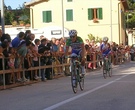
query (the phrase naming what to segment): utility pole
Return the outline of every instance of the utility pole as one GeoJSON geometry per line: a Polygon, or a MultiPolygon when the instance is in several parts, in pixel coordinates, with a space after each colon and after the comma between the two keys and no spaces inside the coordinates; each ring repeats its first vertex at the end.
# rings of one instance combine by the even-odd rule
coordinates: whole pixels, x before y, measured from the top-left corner
{"type": "Polygon", "coordinates": [[[63,32],[62,37],[65,37],[64,33],[65,35],[64,28],[64,11],[63,0],[61,0],[62,10],[62,34],[63,32]]]}
{"type": "Polygon", "coordinates": [[[112,35],[112,0],[110,0],[110,28],[111,38],[111,42],[113,40],[112,35]]]}
{"type": "Polygon", "coordinates": [[[1,20],[2,32],[5,33],[5,26],[4,13],[4,0],[1,0],[1,20]]]}

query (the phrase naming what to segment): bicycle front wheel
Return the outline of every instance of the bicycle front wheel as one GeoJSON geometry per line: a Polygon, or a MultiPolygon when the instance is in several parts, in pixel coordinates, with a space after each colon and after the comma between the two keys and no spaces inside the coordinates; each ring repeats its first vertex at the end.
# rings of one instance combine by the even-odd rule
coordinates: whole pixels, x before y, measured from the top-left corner
{"type": "Polygon", "coordinates": [[[74,93],[77,93],[77,88],[78,84],[77,77],[77,73],[75,65],[72,65],[71,68],[71,82],[72,88],[74,93]]]}
{"type": "Polygon", "coordinates": [[[107,74],[106,64],[104,62],[103,67],[103,76],[106,80],[107,74]]]}
{"type": "Polygon", "coordinates": [[[112,78],[112,65],[110,65],[108,73],[110,78],[111,76],[112,78]]]}
{"type": "Polygon", "coordinates": [[[78,77],[79,81],[78,79],[80,88],[83,92],[84,88],[84,76],[82,76],[82,70],[80,66],[78,69],[78,75],[79,79],[78,77]]]}

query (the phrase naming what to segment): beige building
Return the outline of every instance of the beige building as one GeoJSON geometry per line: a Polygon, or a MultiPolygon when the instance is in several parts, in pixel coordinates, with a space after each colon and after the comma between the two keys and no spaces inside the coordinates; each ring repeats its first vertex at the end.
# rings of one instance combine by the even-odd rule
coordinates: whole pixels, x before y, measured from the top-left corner
{"type": "Polygon", "coordinates": [[[60,26],[67,29],[75,29],[78,31],[78,35],[82,37],[84,39],[88,38],[88,34],[92,34],[101,38],[104,36],[108,36],[110,41],[114,41],[118,43],[125,43],[127,38],[126,39],[126,34],[125,30],[126,30],[124,13],[128,7],[127,2],[126,0],[34,0],[25,4],[29,9],[30,7],[31,15],[31,24],[32,28],[41,28],[51,26],[60,26]]]}

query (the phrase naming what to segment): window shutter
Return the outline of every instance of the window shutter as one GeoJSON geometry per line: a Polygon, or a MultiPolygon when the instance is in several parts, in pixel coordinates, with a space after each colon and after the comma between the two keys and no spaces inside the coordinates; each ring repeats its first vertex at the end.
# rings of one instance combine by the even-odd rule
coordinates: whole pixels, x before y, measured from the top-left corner
{"type": "Polygon", "coordinates": [[[45,11],[41,12],[43,13],[43,22],[52,22],[52,15],[51,11],[45,11]]]}
{"type": "Polygon", "coordinates": [[[102,8],[98,8],[97,11],[97,15],[98,19],[103,19],[102,10],[102,8]]]}
{"type": "Polygon", "coordinates": [[[93,18],[93,11],[90,7],[88,10],[88,20],[92,20],[93,18]]]}
{"type": "Polygon", "coordinates": [[[42,12],[43,18],[43,22],[47,22],[47,12],[45,11],[42,12]]]}
{"type": "Polygon", "coordinates": [[[66,21],[73,21],[73,10],[66,10],[66,21]]]}
{"type": "Polygon", "coordinates": [[[52,16],[51,11],[47,11],[47,22],[52,22],[52,16]]]}
{"type": "Polygon", "coordinates": [[[72,0],[67,0],[67,2],[72,2],[72,0]]]}

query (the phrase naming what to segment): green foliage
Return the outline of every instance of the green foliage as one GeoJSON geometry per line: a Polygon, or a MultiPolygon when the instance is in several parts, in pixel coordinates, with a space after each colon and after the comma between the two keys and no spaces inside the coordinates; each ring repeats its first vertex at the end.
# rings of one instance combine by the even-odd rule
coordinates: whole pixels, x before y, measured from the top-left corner
{"type": "Polygon", "coordinates": [[[128,0],[129,11],[125,13],[126,23],[127,28],[135,28],[135,1],[133,0],[128,0]]]}
{"type": "Polygon", "coordinates": [[[27,16],[27,19],[22,20],[26,23],[24,24],[30,24],[30,9],[26,8],[24,4],[21,5],[23,6],[19,6],[19,7],[22,12],[21,16],[27,16]]]}
{"type": "Polygon", "coordinates": [[[92,34],[88,34],[88,37],[90,41],[94,40],[96,43],[101,41],[103,39],[97,36],[96,37],[92,34]]]}
{"type": "Polygon", "coordinates": [[[11,12],[13,11],[6,10],[5,13],[5,24],[7,25],[11,25],[12,21],[13,23],[14,17],[14,13],[11,12]]]}
{"type": "Polygon", "coordinates": [[[92,34],[88,34],[88,37],[90,41],[95,40],[95,38],[92,34]]]}
{"type": "Polygon", "coordinates": [[[23,16],[27,16],[27,18],[29,18],[24,20],[25,24],[30,24],[30,9],[26,8],[24,5],[24,4],[18,8],[20,8],[21,9],[12,10],[11,6],[8,6],[8,8],[5,4],[4,6],[4,10],[5,16],[4,14],[5,20],[5,25],[11,25],[11,24],[15,26],[15,25],[19,23],[20,20],[18,20],[18,17],[23,16]]]}
{"type": "Polygon", "coordinates": [[[13,25],[11,26],[17,26],[18,25],[17,21],[13,21],[11,24],[13,25]]]}
{"type": "Polygon", "coordinates": [[[135,4],[134,0],[127,0],[128,4],[130,10],[134,10],[135,8],[135,4]]]}

